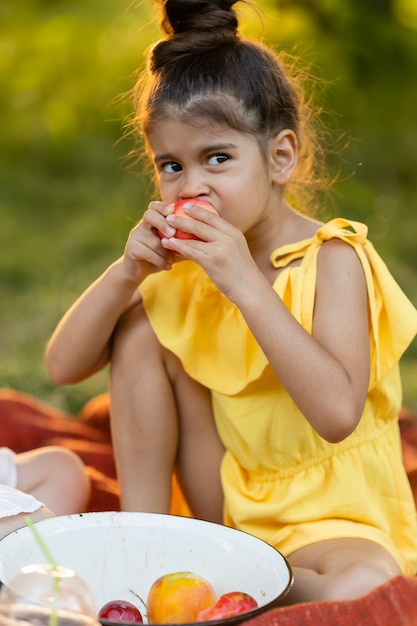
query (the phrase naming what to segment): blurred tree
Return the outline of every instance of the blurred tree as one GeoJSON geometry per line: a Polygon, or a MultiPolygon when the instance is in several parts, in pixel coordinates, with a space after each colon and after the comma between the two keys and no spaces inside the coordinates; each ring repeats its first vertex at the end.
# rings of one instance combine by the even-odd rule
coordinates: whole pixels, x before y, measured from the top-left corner
{"type": "MultiPolygon", "coordinates": [[[[358,0],[279,0],[274,3],[272,38],[280,45],[291,47],[294,41],[299,42],[301,54],[314,59],[314,66],[320,68],[319,75],[326,85],[324,92],[325,106],[334,112],[333,121],[347,134],[349,141],[341,160],[331,159],[330,163],[335,167],[341,166],[340,184],[336,185],[337,211],[369,223],[371,235],[390,262],[417,270],[417,255],[413,252],[417,233],[417,215],[413,208],[417,201],[417,187],[415,183],[417,127],[417,84],[415,80],[417,73],[417,3],[413,0],[371,0],[365,3],[358,0]]],[[[417,289],[411,284],[413,298],[417,299],[417,289]]]]}
{"type": "MultiPolygon", "coordinates": [[[[131,104],[117,97],[132,88],[137,67],[142,65],[144,49],[160,35],[151,0],[102,2],[98,0],[7,0],[0,4],[0,286],[2,302],[0,332],[0,384],[25,389],[71,410],[106,385],[106,375],[73,388],[56,389],[49,381],[43,366],[43,346],[61,315],[85,286],[122,251],[127,232],[140,215],[152,193],[149,180],[139,167],[128,173],[123,159],[131,147],[130,139],[120,141],[131,104]]],[[[417,36],[417,1],[409,0],[253,0],[264,14],[263,22],[247,5],[239,7],[244,32],[301,57],[300,61],[318,76],[318,104],[324,107],[323,119],[347,147],[339,154],[330,143],[329,166],[340,174],[328,212],[367,222],[371,237],[393,272],[416,304],[417,300],[417,256],[414,249],[417,236],[417,150],[417,36]]],[[[407,398],[417,406],[416,341],[408,353],[407,398]]]]}

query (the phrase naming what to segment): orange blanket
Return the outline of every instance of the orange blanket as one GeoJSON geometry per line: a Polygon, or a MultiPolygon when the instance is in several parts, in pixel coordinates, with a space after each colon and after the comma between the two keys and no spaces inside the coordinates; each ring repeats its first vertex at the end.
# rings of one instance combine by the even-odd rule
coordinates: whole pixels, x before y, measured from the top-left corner
{"type": "MultiPolygon", "coordinates": [[[[79,415],[74,418],[28,395],[8,389],[0,389],[0,445],[9,447],[17,452],[52,444],[63,445],[77,452],[85,463],[92,482],[92,492],[89,511],[120,510],[119,492],[110,435],[108,398],[106,394],[96,397],[85,406],[79,415]]],[[[417,577],[397,577],[362,598],[344,602],[316,602],[275,609],[245,623],[245,626],[341,626],[417,626],[417,577]]],[[[417,505],[417,415],[405,408],[401,411],[400,422],[404,462],[417,505]]],[[[173,488],[173,499],[171,513],[187,516],[188,510],[174,481],[173,488]]]]}
{"type": "MultiPolygon", "coordinates": [[[[8,447],[16,452],[20,452],[47,445],[62,445],[78,453],[86,465],[91,480],[92,488],[89,511],[120,510],[119,491],[111,442],[109,418],[109,403],[107,394],[95,397],[86,405],[78,416],[71,416],[29,395],[11,389],[0,389],[0,445],[8,447]]],[[[181,515],[191,515],[177,484],[173,479],[173,496],[171,513],[181,515]]]]}

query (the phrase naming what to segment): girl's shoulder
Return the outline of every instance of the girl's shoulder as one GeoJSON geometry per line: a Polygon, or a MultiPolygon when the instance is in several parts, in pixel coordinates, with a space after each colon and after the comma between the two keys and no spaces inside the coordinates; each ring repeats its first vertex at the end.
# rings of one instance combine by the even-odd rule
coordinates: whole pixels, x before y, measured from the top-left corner
{"type": "Polygon", "coordinates": [[[319,254],[322,259],[326,259],[330,262],[335,259],[339,259],[341,263],[351,262],[352,263],[359,263],[359,257],[362,262],[368,259],[367,249],[371,245],[367,237],[368,233],[368,229],[366,225],[362,223],[342,218],[337,218],[321,225],[317,230],[312,238],[311,245],[319,248],[319,254]],[[358,255],[358,248],[360,251],[358,255]]]}
{"type": "Polygon", "coordinates": [[[366,224],[357,221],[339,217],[320,224],[315,234],[315,238],[321,241],[332,239],[342,239],[353,244],[355,243],[362,244],[366,242],[368,235],[368,228],[366,224]]]}
{"type": "Polygon", "coordinates": [[[319,253],[325,243],[330,242],[326,247],[326,254],[338,253],[349,248],[365,248],[369,243],[367,239],[368,230],[365,224],[342,218],[336,218],[326,222],[320,222],[306,218],[302,227],[298,229],[297,234],[289,241],[273,250],[270,259],[274,267],[282,267],[288,264],[300,263],[303,258],[311,259],[319,253]]]}

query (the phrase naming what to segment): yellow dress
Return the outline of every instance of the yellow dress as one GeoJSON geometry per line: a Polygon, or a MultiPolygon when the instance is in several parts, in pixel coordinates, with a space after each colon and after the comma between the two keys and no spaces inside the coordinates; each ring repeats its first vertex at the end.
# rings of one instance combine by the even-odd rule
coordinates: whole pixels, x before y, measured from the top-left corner
{"type": "Polygon", "coordinates": [[[177,355],[190,375],[211,390],[216,424],[226,449],[221,468],[225,505],[224,520],[226,524],[256,535],[287,555],[308,544],[329,538],[360,537],[380,543],[394,556],[405,574],[417,573],[417,520],[415,504],[403,465],[397,416],[402,402],[398,360],[417,332],[417,311],[404,294],[367,238],[367,227],[360,223],[336,218],[320,227],[314,237],[274,250],[270,256],[273,266],[285,268],[278,275],[273,287],[294,316],[307,331],[311,333],[315,291],[317,254],[324,241],[335,238],[345,241],[355,249],[365,272],[368,290],[370,318],[371,374],[367,400],[362,419],[353,434],[340,443],[330,444],[317,434],[297,408],[281,384],[247,326],[239,310],[217,288],[200,267],[189,261],[178,262],[170,272],[162,272],[148,277],[140,287],[149,319],[161,343],[177,355]],[[301,264],[289,266],[294,259],[301,259],[301,264]]]}

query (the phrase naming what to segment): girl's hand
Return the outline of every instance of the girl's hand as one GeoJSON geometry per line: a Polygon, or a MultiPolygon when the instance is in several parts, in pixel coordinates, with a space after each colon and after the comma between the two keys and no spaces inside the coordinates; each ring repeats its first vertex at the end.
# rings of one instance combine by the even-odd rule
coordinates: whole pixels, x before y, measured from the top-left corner
{"type": "Polygon", "coordinates": [[[188,239],[178,238],[174,235],[163,237],[161,244],[168,251],[199,264],[227,297],[233,301],[235,292],[248,287],[248,276],[259,271],[251,255],[245,238],[241,231],[234,227],[220,216],[200,206],[193,204],[190,208],[183,209],[189,217],[185,217],[169,212],[165,221],[175,229],[194,235],[198,239],[188,239]]]}
{"type": "Polygon", "coordinates": [[[164,248],[157,233],[158,229],[168,237],[174,235],[176,230],[168,224],[165,218],[174,210],[172,205],[157,201],[151,201],[142,219],[130,232],[121,261],[128,280],[138,285],[148,274],[163,270],[170,270],[175,259],[172,252],[164,248]]]}

